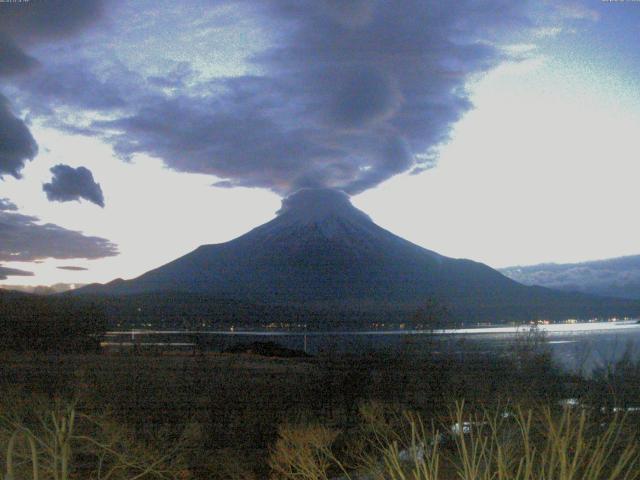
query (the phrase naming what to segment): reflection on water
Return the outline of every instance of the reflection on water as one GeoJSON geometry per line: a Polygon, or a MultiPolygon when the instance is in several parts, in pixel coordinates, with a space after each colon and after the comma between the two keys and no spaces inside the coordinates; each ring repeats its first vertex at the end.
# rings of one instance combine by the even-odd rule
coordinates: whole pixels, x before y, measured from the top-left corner
{"type": "MultiPolygon", "coordinates": [[[[435,336],[433,332],[421,331],[306,332],[232,331],[136,330],[109,332],[103,344],[108,349],[129,349],[135,346],[165,349],[191,351],[198,349],[213,351],[222,351],[237,344],[258,341],[272,341],[289,348],[304,350],[311,354],[357,352],[386,349],[419,351],[434,348],[434,337],[438,350],[458,353],[473,352],[478,354],[499,352],[510,348],[523,330],[509,327],[474,329],[440,331],[435,336]]],[[[540,327],[545,333],[548,347],[559,364],[567,370],[588,372],[599,366],[606,365],[615,361],[630,347],[640,347],[640,325],[634,322],[566,325],[549,325],[540,327]]]]}

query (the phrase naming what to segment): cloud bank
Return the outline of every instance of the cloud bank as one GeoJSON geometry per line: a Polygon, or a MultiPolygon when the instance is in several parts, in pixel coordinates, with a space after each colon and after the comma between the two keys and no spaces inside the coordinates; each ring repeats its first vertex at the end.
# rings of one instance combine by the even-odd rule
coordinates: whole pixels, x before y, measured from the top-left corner
{"type": "Polygon", "coordinates": [[[5,211],[0,211],[0,261],[17,261],[24,262],[42,260],[47,258],[64,259],[71,259],[75,258],[92,259],[114,256],[118,253],[117,247],[107,239],[98,237],[86,236],[80,232],[69,230],[54,224],[41,224],[36,217],[5,211]]]}
{"type": "Polygon", "coordinates": [[[529,266],[518,266],[501,269],[503,274],[521,283],[528,285],[538,285],[556,289],[589,293],[606,296],[640,299],[640,255],[570,264],[544,264],[529,266]]]}
{"type": "MultiPolygon", "coordinates": [[[[371,188],[399,173],[433,167],[439,146],[447,141],[452,126],[472,107],[466,87],[469,80],[491,69],[509,57],[500,46],[504,36],[532,27],[527,3],[498,0],[464,0],[443,3],[433,0],[358,0],[339,2],[330,0],[228,1],[189,0],[168,8],[164,2],[141,2],[134,19],[115,13],[112,19],[123,36],[143,28],[146,40],[164,35],[158,24],[164,16],[170,16],[187,38],[214,51],[227,46],[216,44],[214,32],[247,21],[264,33],[263,44],[252,46],[249,73],[238,76],[207,76],[188,52],[180,63],[158,75],[157,65],[147,65],[137,57],[135,63],[112,61],[115,48],[126,57],[132,45],[114,43],[111,49],[101,50],[99,45],[77,57],[46,61],[20,85],[30,96],[30,106],[60,129],[103,137],[124,160],[141,153],[161,158],[167,166],[178,171],[217,175],[220,186],[262,187],[284,194],[306,187],[331,187],[353,194],[371,188]],[[86,117],[83,123],[67,112],[95,111],[104,115],[86,117]],[[226,25],[205,15],[217,9],[225,11],[226,25]]],[[[10,34],[34,42],[47,35],[58,39],[66,30],[79,31],[105,10],[102,1],[80,2],[72,24],[43,27],[43,32],[26,36],[27,26],[43,20],[43,13],[10,29],[10,34]]]]}
{"type": "Polygon", "coordinates": [[[63,164],[59,164],[49,169],[53,175],[51,182],[43,185],[43,190],[50,201],[64,202],[84,199],[104,208],[104,197],[100,184],[96,183],[90,170],[84,167],[79,167],[75,168],[63,164]]]}
{"type": "MultiPolygon", "coordinates": [[[[284,195],[306,187],[329,187],[355,194],[375,186],[402,172],[418,172],[435,165],[439,147],[448,141],[452,126],[472,108],[467,83],[507,60],[517,60],[523,54],[503,47],[510,42],[534,36],[541,28],[555,26],[552,18],[587,19],[567,2],[542,7],[530,1],[484,0],[459,0],[451,3],[432,0],[344,0],[227,0],[141,1],[127,11],[123,1],[37,2],[29,15],[8,17],[0,25],[10,39],[19,39],[29,46],[45,38],[66,39],[94,24],[96,18],[107,17],[113,30],[88,29],[97,36],[76,55],[55,55],[45,60],[21,82],[20,90],[31,110],[59,129],[103,138],[125,161],[139,154],[161,158],[167,166],[178,171],[216,175],[216,187],[246,186],[267,188],[284,195]],[[242,28],[250,24],[253,43],[244,47],[251,52],[244,73],[235,75],[208,74],[218,65],[203,65],[194,50],[210,50],[212,64],[219,60],[217,53],[233,46],[220,43],[218,33],[242,28]],[[168,61],[174,44],[194,46],[168,61]],[[182,38],[163,38],[168,26],[182,38]],[[54,5],[66,11],[64,16],[44,5],[54,5]]],[[[28,68],[29,59],[21,57],[14,44],[6,44],[16,71],[28,68]]],[[[15,162],[10,172],[14,175],[21,166],[15,162]]],[[[30,151],[22,149],[23,160],[30,151]]]]}
{"type": "Polygon", "coordinates": [[[447,140],[452,125],[472,106],[464,85],[473,76],[487,71],[505,59],[504,51],[495,45],[501,32],[530,26],[525,13],[526,3],[497,0],[447,2],[408,0],[395,2],[369,1],[311,1],[235,2],[236,8],[244,8],[247,15],[255,15],[265,31],[277,32],[271,44],[251,60],[262,74],[213,80],[199,89],[199,94],[155,94],[131,101],[132,113],[110,121],[94,123],[94,127],[109,131],[109,139],[123,158],[142,153],[162,158],[168,166],[181,171],[213,174],[224,179],[222,185],[258,186],[285,193],[304,187],[334,187],[354,194],[366,190],[403,171],[431,166],[438,146],[447,140]]]}

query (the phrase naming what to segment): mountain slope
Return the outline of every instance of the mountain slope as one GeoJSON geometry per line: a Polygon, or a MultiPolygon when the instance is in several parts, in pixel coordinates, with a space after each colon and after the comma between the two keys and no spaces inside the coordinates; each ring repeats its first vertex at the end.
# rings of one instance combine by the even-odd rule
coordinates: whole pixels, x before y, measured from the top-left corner
{"type": "Polygon", "coordinates": [[[301,190],[285,200],[275,219],[230,242],[203,246],[176,260],[131,280],[83,288],[79,292],[115,295],[133,295],[154,292],[187,292],[264,304],[302,307],[307,309],[396,310],[412,311],[433,297],[452,308],[459,317],[488,319],[551,316],[557,311],[562,315],[593,315],[607,309],[634,308],[628,305],[579,295],[560,293],[537,287],[525,287],[485,265],[468,260],[451,259],[411,243],[374,224],[367,215],[353,207],[345,194],[331,190],[301,190]]]}
{"type": "Polygon", "coordinates": [[[538,285],[568,291],[575,291],[613,297],[635,299],[640,299],[640,255],[569,264],[544,264],[522,267],[509,267],[501,270],[504,274],[521,283],[529,285],[538,285]]]}

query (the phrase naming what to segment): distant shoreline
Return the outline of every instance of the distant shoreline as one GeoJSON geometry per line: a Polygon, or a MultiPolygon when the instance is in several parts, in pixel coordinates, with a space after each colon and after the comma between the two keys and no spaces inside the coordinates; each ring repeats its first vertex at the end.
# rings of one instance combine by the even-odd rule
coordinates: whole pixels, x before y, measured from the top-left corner
{"type": "Polygon", "coordinates": [[[485,327],[454,329],[445,329],[437,331],[437,333],[446,334],[485,334],[489,333],[493,334],[497,333],[512,334],[529,331],[533,327],[537,327],[539,331],[547,333],[563,333],[586,332],[605,331],[609,332],[617,330],[621,330],[640,329],[640,325],[637,320],[625,320],[623,321],[589,322],[542,324],[524,325],[509,327],[485,327]]]}
{"type": "Polygon", "coordinates": [[[515,334],[529,331],[533,327],[537,327],[539,331],[547,333],[574,333],[603,331],[608,332],[619,330],[640,330],[640,323],[636,320],[626,320],[611,322],[588,322],[526,325],[512,326],[478,327],[428,330],[405,329],[383,330],[361,330],[323,331],[285,330],[184,330],[170,329],[166,330],[150,329],[137,329],[107,331],[106,337],[130,335],[136,336],[157,335],[219,335],[242,336],[321,336],[325,335],[342,336],[409,335],[423,335],[436,334],[440,335],[509,334],[515,334]]]}

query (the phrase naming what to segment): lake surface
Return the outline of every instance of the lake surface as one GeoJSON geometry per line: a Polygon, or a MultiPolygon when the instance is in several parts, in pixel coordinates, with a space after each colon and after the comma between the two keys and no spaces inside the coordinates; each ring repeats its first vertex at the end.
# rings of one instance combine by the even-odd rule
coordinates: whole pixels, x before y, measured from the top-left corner
{"type": "MultiPolygon", "coordinates": [[[[311,354],[355,352],[364,352],[372,350],[394,350],[411,349],[418,351],[431,347],[436,337],[438,350],[463,354],[467,352],[490,353],[508,350],[527,333],[528,327],[493,327],[486,328],[447,330],[432,332],[406,330],[392,331],[296,332],[262,331],[231,331],[137,330],[115,331],[108,333],[104,343],[105,348],[116,350],[132,348],[135,344],[139,347],[189,351],[197,347],[213,351],[221,351],[237,344],[258,341],[272,341],[289,348],[304,350],[311,354]]],[[[635,356],[640,349],[640,325],[634,321],[571,324],[541,325],[537,329],[543,333],[547,346],[560,365],[567,370],[590,372],[595,368],[609,364],[619,359],[628,348],[633,348],[635,356]]]]}

